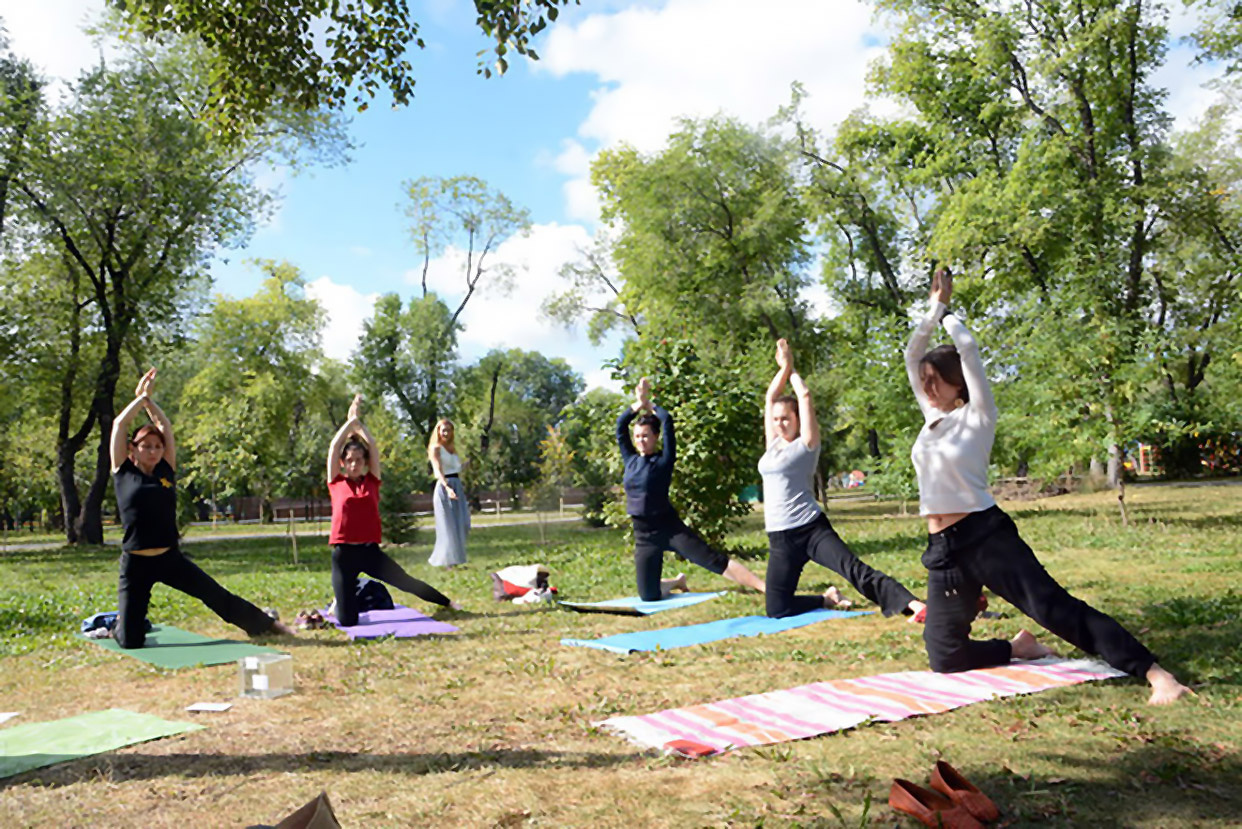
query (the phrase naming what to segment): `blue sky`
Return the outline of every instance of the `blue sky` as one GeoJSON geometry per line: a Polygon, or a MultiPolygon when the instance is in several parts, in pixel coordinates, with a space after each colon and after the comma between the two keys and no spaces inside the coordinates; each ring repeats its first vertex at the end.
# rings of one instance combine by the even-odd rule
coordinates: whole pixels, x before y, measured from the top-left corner
{"type": "MultiPolygon", "coordinates": [[[[476,52],[489,44],[474,26],[473,5],[465,0],[435,0],[414,4],[428,48],[411,54],[418,83],[410,106],[394,111],[381,100],[353,118],[350,132],[357,147],[348,167],[263,172],[262,180],[282,193],[279,208],[242,251],[230,251],[213,266],[217,291],[237,297],[254,293],[261,275],[242,261],[251,257],[285,259],[298,266],[330,314],[324,349],[337,359],[347,358],[376,294],[393,291],[411,297],[421,263],[408,242],[401,182],[421,176],[476,175],[530,210],[535,227],[529,238],[509,241],[496,254],[519,269],[517,288],[507,295],[489,285],[468,307],[459,346],[463,360],[471,361],[491,347],[522,347],[565,358],[593,384],[610,384],[599,363],[617,352],[616,340],[594,349],[581,335],[553,326],[538,314],[543,298],[562,287],[556,272],[595,231],[596,206],[587,175],[592,155],[623,140],[645,151],[659,150],[678,116],[708,116],[721,111],[758,124],[788,101],[790,82],[800,81],[810,94],[803,113],[825,132],[863,102],[866,65],[883,53],[884,35],[867,6],[854,0],[771,0],[759,14],[752,0],[588,0],[567,12],[535,42],[542,61],[513,60],[506,76],[485,79],[476,74],[476,52]]],[[[70,77],[99,55],[75,26],[103,7],[103,0],[0,0],[0,11],[17,52],[31,58],[51,76],[70,77]]],[[[1170,106],[1183,127],[1213,100],[1202,84],[1216,73],[1211,67],[1189,68],[1189,49],[1177,47],[1157,79],[1170,89],[1170,106]]],[[[432,286],[450,301],[460,290],[457,260],[451,251],[432,266],[432,286]]],[[[1188,21],[1175,16],[1174,33],[1186,31],[1188,21]]],[[[822,308],[828,303],[822,295],[810,296],[822,308]]]]}

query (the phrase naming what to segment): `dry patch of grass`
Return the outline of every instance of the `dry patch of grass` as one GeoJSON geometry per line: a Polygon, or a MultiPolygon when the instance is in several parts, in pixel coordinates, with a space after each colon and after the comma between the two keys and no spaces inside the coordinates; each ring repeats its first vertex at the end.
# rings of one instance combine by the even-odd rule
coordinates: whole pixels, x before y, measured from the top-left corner
{"type": "MultiPolygon", "coordinates": [[[[491,603],[486,573],[509,563],[544,561],[566,597],[596,599],[633,593],[632,566],[621,534],[556,524],[542,549],[536,527],[482,528],[472,536],[471,565],[448,574],[426,567],[427,543],[390,550],[414,573],[466,602],[469,614],[437,614],[462,628],[457,636],[355,643],[327,630],[277,644],[293,654],[298,692],[273,701],[237,700],[233,665],[166,672],[72,639],[79,618],[115,604],[115,552],[65,550],[0,556],[1,708],[24,712],[14,725],[118,706],[174,719],[200,718],[208,729],[0,780],[0,826],[238,826],[276,820],[324,788],[345,826],[893,826],[900,822],[885,803],[893,776],[923,780],[934,758],[947,758],[994,796],[1013,825],[1144,826],[1231,826],[1242,818],[1242,767],[1237,758],[1242,721],[1242,597],[1237,588],[1242,549],[1238,487],[1130,489],[1131,528],[1122,528],[1111,495],[1068,496],[1011,505],[1020,529],[1053,574],[1076,594],[1130,625],[1173,670],[1196,684],[1199,698],[1168,709],[1149,709],[1137,681],[1098,683],[959,709],[951,713],[689,762],[643,752],[591,726],[597,720],[846,676],[926,668],[919,628],[878,615],[817,625],[774,636],[629,657],[558,645],[561,636],[598,636],[762,612],[761,597],[739,592],[687,609],[640,620],[491,603]],[[218,715],[187,715],[183,706],[199,700],[234,700],[233,709],[218,715]]],[[[281,539],[190,543],[202,566],[233,590],[291,616],[298,608],[325,604],[330,593],[326,547],[305,543],[296,567],[281,539]]],[[[833,523],[867,560],[920,591],[926,583],[918,559],[924,534],[916,517],[894,518],[892,504],[834,505],[833,523]]],[[[196,602],[157,587],[152,618],[211,635],[237,635],[196,602]]],[[[762,528],[753,520],[730,540],[756,571],[764,568],[762,528]]],[[[1012,635],[1024,621],[995,598],[1006,618],[981,624],[983,635],[1012,635]]],[[[805,590],[821,590],[839,578],[813,566],[802,577],[805,590]]],[[[692,570],[692,587],[718,590],[728,583],[692,570]]]]}

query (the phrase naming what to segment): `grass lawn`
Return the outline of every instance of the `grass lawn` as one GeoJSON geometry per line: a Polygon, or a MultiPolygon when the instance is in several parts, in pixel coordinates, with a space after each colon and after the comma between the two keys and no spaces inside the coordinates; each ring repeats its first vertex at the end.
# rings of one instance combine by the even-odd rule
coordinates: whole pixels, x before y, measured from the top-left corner
{"type": "MultiPolygon", "coordinates": [[[[544,548],[536,526],[479,528],[471,535],[470,564],[447,574],[428,567],[430,531],[413,545],[388,550],[412,573],[464,602],[469,612],[435,614],[462,627],[447,637],[350,643],[334,630],[274,643],[293,654],[298,692],[272,701],[238,700],[235,665],[165,672],[72,638],[82,616],[115,606],[116,550],[67,549],[0,555],[0,710],[23,712],[3,728],[113,707],[206,724],[207,729],[0,780],[0,827],[238,826],[273,822],[326,789],[345,828],[401,826],[913,826],[885,805],[891,777],[924,782],[934,759],[946,758],[995,798],[1010,825],[1165,827],[1242,824],[1242,489],[1216,486],[1129,489],[1130,528],[1121,528],[1112,494],[1073,496],[1005,505],[1052,574],[1073,592],[1127,624],[1199,696],[1167,708],[1148,708],[1145,685],[1135,679],[1086,684],[890,724],[874,724],[824,737],[689,762],[645,753],[591,725],[615,713],[636,714],[834,678],[927,667],[918,626],[874,616],[814,625],[775,636],[627,657],[557,644],[562,636],[586,637],[763,612],[761,599],[701,570],[689,571],[692,589],[731,589],[725,598],[643,620],[492,603],[487,573],[507,564],[545,562],[565,598],[596,600],[634,593],[632,563],[621,533],[553,523],[544,548]],[[184,706],[206,700],[235,702],[225,714],[188,714],[184,706]]],[[[296,567],[284,538],[194,542],[185,547],[206,570],[232,590],[291,619],[298,609],[325,605],[330,596],[328,550],[318,539],[302,539],[296,567]]],[[[926,583],[918,560],[925,533],[916,517],[895,517],[892,504],[854,503],[832,506],[833,524],[862,557],[921,593],[926,583]]],[[[151,619],[210,635],[243,637],[193,600],[157,586],[151,619]]],[[[765,568],[766,541],[756,516],[730,542],[753,570],[765,568]]],[[[991,605],[1007,617],[977,624],[976,635],[1012,636],[1024,622],[995,596],[991,605]]],[[[812,564],[802,587],[818,592],[841,579],[812,564]]]]}

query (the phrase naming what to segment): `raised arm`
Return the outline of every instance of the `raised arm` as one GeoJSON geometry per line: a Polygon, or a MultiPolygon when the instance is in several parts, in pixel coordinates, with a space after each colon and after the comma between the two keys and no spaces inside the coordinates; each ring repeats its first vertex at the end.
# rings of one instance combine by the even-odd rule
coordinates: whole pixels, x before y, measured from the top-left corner
{"type": "Polygon", "coordinates": [[[369,452],[368,466],[370,474],[377,479],[382,479],[382,470],[380,452],[377,442],[367,428],[360,418],[356,418],[357,422],[355,432],[363,441],[367,445],[369,452]]]}
{"type": "Polygon", "coordinates": [[[643,410],[653,408],[650,399],[650,383],[648,378],[644,376],[635,387],[635,401],[622,412],[616,423],[616,437],[617,443],[624,459],[636,455],[637,451],[633,447],[630,431],[630,425],[636,416],[643,410]]]}
{"type": "Polygon", "coordinates": [[[143,399],[145,411],[159,430],[164,440],[164,459],[175,471],[176,467],[176,446],[173,428],[169,419],[159,406],[149,396],[143,399]]]}
{"type": "Polygon", "coordinates": [[[673,420],[670,414],[660,406],[652,404],[652,412],[660,422],[662,439],[662,449],[661,456],[663,462],[670,465],[675,463],[676,457],[674,426],[673,420]]]}
{"type": "Polygon", "coordinates": [[[111,437],[111,456],[112,466],[111,470],[114,474],[128,457],[129,427],[134,417],[143,406],[145,398],[141,397],[136,397],[114,418],[111,437]]]}
{"type": "Polygon", "coordinates": [[[765,398],[764,420],[765,438],[765,445],[769,444],[778,436],[772,421],[773,409],[776,399],[780,397],[793,372],[793,361],[791,351],[786,340],[782,338],[777,341],[776,348],[776,359],[778,366],[778,371],[769,385],[765,398]]]}
{"type": "Polygon", "coordinates": [[[969,393],[971,409],[981,417],[994,423],[998,416],[998,412],[980,354],[978,345],[971,333],[957,317],[947,313],[943,318],[943,325],[953,341],[960,357],[963,376],[969,393]]]}
{"type": "Polygon", "coordinates": [[[946,304],[951,293],[951,277],[947,271],[937,270],[933,277],[930,297],[931,306],[927,315],[918,325],[912,335],[905,353],[905,361],[908,379],[913,392],[923,414],[926,418],[933,413],[934,409],[924,392],[920,370],[920,361],[927,352],[932,332],[946,312],[946,304]]]}
{"type": "Polygon", "coordinates": [[[356,415],[351,415],[334,436],[330,444],[327,457],[327,480],[329,484],[341,474],[341,451],[352,433],[359,427],[360,423],[356,415]]]}
{"type": "Polygon", "coordinates": [[[798,398],[800,425],[800,436],[808,449],[814,451],[819,447],[821,438],[820,431],[810,391],[799,374],[795,372],[791,374],[790,381],[795,394],[798,398]]]}
{"type": "MultiPolygon", "coordinates": [[[[139,410],[151,404],[149,396],[156,373],[156,368],[151,368],[140,378],[135,391],[135,398],[114,418],[110,442],[111,470],[114,474],[128,457],[129,429],[133,419],[139,410]]],[[[171,437],[171,425],[168,425],[165,433],[167,418],[163,418],[163,422],[158,425],[165,434],[166,457],[171,437]]],[[[151,408],[147,408],[150,417],[151,408]]],[[[154,411],[159,411],[157,406],[154,411]]]]}
{"type": "Polygon", "coordinates": [[[631,406],[626,406],[617,419],[615,430],[616,441],[623,457],[628,458],[637,454],[632,442],[630,431],[630,425],[637,415],[637,411],[631,406]]]}

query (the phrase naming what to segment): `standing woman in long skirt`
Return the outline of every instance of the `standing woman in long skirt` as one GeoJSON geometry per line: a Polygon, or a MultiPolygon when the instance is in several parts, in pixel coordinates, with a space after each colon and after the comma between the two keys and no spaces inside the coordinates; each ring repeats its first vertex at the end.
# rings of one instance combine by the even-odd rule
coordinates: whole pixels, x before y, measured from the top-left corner
{"type": "Polygon", "coordinates": [[[358,576],[363,573],[430,603],[459,610],[459,605],[433,587],[411,576],[380,548],[382,531],[379,503],[382,470],[378,447],[375,440],[360,418],[361,397],[356,395],[350,407],[347,420],[337,432],[330,446],[327,459],[328,489],[332,505],[332,518],[329,542],[332,546],[332,582],[335,600],[335,615],[340,624],[347,627],[358,624],[358,576]]]}
{"type": "Polygon", "coordinates": [[[813,481],[822,446],[820,430],[808,386],[794,369],[793,353],[785,339],[778,340],[776,351],[778,370],[765,395],[765,452],[757,465],[763,481],[765,526],[769,539],[769,560],[766,576],[766,608],[768,617],[781,618],[825,607],[850,607],[834,586],[821,595],[796,595],[796,591],[803,568],[812,561],[844,577],[857,591],[879,606],[886,617],[897,614],[915,615],[925,607],[902,583],[860,560],[836,532],[815,497],[813,481]],[[794,390],[795,396],[782,395],[787,382],[794,390]]]}
{"type": "Polygon", "coordinates": [[[449,419],[442,419],[436,424],[428,444],[428,455],[436,481],[433,497],[436,543],[429,560],[430,564],[449,568],[466,563],[466,541],[470,526],[470,513],[460,475],[462,463],[455,450],[454,425],[449,419]]]}
{"type": "Polygon", "coordinates": [[[931,668],[937,672],[955,672],[1007,663],[1011,658],[1032,659],[1052,654],[1029,631],[1021,630],[1014,639],[973,640],[969,636],[983,586],[989,588],[1049,631],[1088,653],[1098,655],[1116,669],[1146,678],[1151,687],[1150,704],[1167,704],[1189,692],[1135,637],[1115,620],[1074,597],[1049,575],[1019,535],[1014,521],[997,506],[987,484],[987,470],[999,415],[975,340],[963,324],[946,310],[953,288],[948,270],[933,275],[930,312],[913,333],[905,357],[908,379],[926,421],[911,450],[920,493],[920,514],[927,519],[929,538],[922,560],[928,571],[928,596],[924,638],[931,668]],[[941,322],[954,343],[928,350],[931,332],[941,322]]]}
{"type": "Polygon", "coordinates": [[[144,647],[148,607],[153,586],[160,582],[202,601],[221,618],[254,636],[272,632],[295,636],[293,629],[265,614],[260,608],[225,589],[180,551],[176,512],[176,445],[171,422],[150,396],[156,371],[153,367],[138,381],[135,398],[114,420],[111,436],[111,460],[120,520],[124,529],[118,591],[118,618],[112,634],[121,649],[144,647]],[[129,426],[139,410],[145,410],[151,421],[129,436],[129,426]]]}

